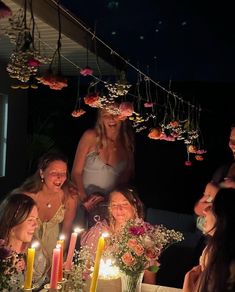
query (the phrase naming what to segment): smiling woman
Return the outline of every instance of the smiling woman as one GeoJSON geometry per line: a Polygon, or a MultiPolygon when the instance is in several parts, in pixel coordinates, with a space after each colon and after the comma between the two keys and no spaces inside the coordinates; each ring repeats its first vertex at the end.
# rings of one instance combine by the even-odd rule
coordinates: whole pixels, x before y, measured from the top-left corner
{"type": "Polygon", "coordinates": [[[42,241],[50,260],[53,249],[56,245],[56,243],[59,238],[60,230],[68,241],[71,229],[74,217],[75,217],[77,204],[77,197],[75,188],[68,187],[69,182],[68,179],[67,159],[61,153],[48,153],[40,158],[37,170],[33,176],[28,178],[17,191],[19,190],[34,199],[38,207],[39,217],[39,228],[37,231],[37,237],[42,241]]]}
{"type": "MultiPolygon", "coordinates": [[[[120,116],[115,113],[115,105],[106,109],[99,109],[97,121],[94,129],[90,129],[85,132],[81,138],[78,145],[74,161],[72,172],[72,179],[79,191],[80,199],[84,202],[83,205],[90,214],[89,226],[94,224],[93,216],[99,214],[104,219],[107,214],[107,206],[108,194],[113,188],[119,184],[128,182],[133,173],[134,167],[134,140],[132,128],[128,120],[120,120],[120,116]],[[94,206],[100,203],[99,208],[94,206]]],[[[87,227],[84,210],[80,209],[78,219],[79,223],[87,227]]]]}

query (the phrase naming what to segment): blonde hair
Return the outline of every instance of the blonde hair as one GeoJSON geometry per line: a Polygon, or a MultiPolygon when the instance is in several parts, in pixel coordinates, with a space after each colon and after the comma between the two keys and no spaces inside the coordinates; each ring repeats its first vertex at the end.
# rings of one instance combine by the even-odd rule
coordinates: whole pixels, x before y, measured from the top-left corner
{"type": "MultiPolygon", "coordinates": [[[[131,172],[133,175],[134,169],[134,150],[135,146],[133,129],[129,120],[123,120],[125,121],[120,121],[121,123],[119,134],[120,139],[119,140],[122,144],[123,147],[126,152],[126,156],[128,159],[128,164],[131,168],[131,172]]],[[[105,126],[104,126],[102,118],[102,113],[106,110],[102,109],[98,109],[98,115],[97,120],[95,126],[96,137],[97,143],[97,150],[102,149],[105,145],[106,147],[107,140],[107,136],[105,126]]]]}

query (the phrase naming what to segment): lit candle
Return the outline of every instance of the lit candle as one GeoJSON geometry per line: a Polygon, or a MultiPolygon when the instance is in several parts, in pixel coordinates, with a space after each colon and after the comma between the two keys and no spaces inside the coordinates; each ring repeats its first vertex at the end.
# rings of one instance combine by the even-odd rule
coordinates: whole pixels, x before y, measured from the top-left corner
{"type": "Polygon", "coordinates": [[[78,233],[82,231],[82,229],[78,228],[77,227],[71,235],[70,241],[69,248],[66,261],[65,265],[65,269],[66,271],[70,271],[71,270],[73,257],[76,244],[78,233]]]}
{"type": "Polygon", "coordinates": [[[57,247],[53,249],[52,263],[51,270],[50,287],[50,289],[57,289],[58,281],[58,275],[60,260],[60,246],[58,245],[55,246],[57,247]]]}
{"type": "Polygon", "coordinates": [[[99,269],[101,257],[104,249],[104,243],[105,243],[104,239],[107,235],[108,234],[104,233],[100,236],[98,243],[96,253],[95,261],[94,266],[94,270],[92,275],[92,279],[90,287],[90,292],[96,292],[98,276],[99,274],[99,269]]]}
{"type": "Polygon", "coordinates": [[[27,253],[27,261],[26,272],[24,286],[25,289],[31,289],[32,285],[33,269],[35,254],[35,249],[38,245],[38,242],[33,242],[31,246],[31,248],[28,248],[27,253]]]}
{"type": "Polygon", "coordinates": [[[65,236],[63,235],[61,235],[59,240],[57,241],[57,245],[61,246],[60,247],[60,261],[58,275],[58,282],[62,282],[63,276],[63,256],[64,246],[64,242],[65,236]]]}

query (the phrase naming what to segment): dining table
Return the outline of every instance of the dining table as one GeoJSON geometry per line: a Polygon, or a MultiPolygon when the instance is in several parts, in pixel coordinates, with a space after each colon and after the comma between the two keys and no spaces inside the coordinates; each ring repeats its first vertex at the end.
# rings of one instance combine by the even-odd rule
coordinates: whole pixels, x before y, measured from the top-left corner
{"type": "Polygon", "coordinates": [[[146,284],[142,283],[141,288],[141,292],[180,292],[180,291],[182,292],[183,290],[179,288],[170,287],[164,286],[154,285],[146,284]]]}
{"type": "MultiPolygon", "coordinates": [[[[141,292],[182,292],[183,290],[179,288],[170,287],[157,285],[154,285],[142,283],[141,286],[141,292]]],[[[109,286],[109,288],[103,286],[97,287],[97,292],[111,292],[109,291],[116,292],[121,292],[121,286],[115,285],[117,287],[112,287],[111,291],[109,286]]],[[[47,289],[43,289],[39,291],[41,292],[45,292],[50,291],[47,289]]],[[[90,291],[89,290],[87,286],[84,290],[84,292],[90,291]]],[[[63,289],[59,291],[70,292],[63,289]]]]}

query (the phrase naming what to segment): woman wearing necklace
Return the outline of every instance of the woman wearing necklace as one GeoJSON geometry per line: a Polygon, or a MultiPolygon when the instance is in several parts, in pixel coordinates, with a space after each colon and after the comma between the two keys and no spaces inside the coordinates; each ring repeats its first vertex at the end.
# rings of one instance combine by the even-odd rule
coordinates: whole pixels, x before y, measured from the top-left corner
{"type": "Polygon", "coordinates": [[[40,158],[37,170],[34,175],[27,179],[17,191],[22,192],[33,198],[37,205],[39,214],[39,227],[36,235],[42,242],[48,254],[48,258],[51,259],[52,252],[56,245],[60,233],[64,235],[67,241],[69,238],[73,221],[76,213],[77,201],[78,198],[75,192],[72,193],[67,190],[72,190],[67,187],[68,180],[67,179],[68,175],[67,160],[62,154],[56,153],[48,153],[40,158]]]}
{"type": "MultiPolygon", "coordinates": [[[[72,179],[78,189],[80,198],[85,208],[89,213],[89,226],[94,225],[93,216],[99,214],[103,219],[107,214],[107,208],[108,194],[113,188],[121,183],[125,183],[129,181],[133,173],[134,167],[134,140],[132,128],[128,120],[120,120],[120,117],[111,107],[106,109],[99,109],[97,121],[95,127],[86,131],[81,138],[77,148],[72,171],[72,179]]],[[[78,219],[79,223],[87,227],[86,212],[81,208],[78,214],[78,219]]]]}

